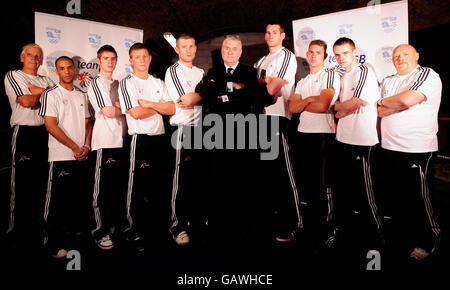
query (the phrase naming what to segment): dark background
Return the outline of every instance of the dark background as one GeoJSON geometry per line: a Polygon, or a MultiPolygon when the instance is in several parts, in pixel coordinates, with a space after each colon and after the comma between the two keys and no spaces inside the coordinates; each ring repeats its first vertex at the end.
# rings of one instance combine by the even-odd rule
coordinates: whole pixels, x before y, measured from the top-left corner
{"type": "MultiPolygon", "coordinates": [[[[365,0],[326,1],[264,0],[229,1],[221,0],[200,1],[166,0],[133,0],[129,1],[81,0],[81,15],[69,15],[66,10],[67,1],[11,1],[3,11],[1,20],[2,28],[2,55],[0,75],[3,77],[8,70],[21,69],[19,55],[24,44],[34,42],[34,11],[144,29],[144,42],[151,48],[153,56],[151,71],[162,78],[166,68],[171,62],[175,54],[173,50],[161,35],[168,30],[175,35],[185,32],[191,33],[199,42],[230,33],[263,32],[267,23],[282,23],[285,27],[287,36],[291,37],[293,20],[351,9],[365,7],[369,1],[365,0]]],[[[165,245],[166,240],[161,239],[151,251],[140,257],[128,256],[119,252],[112,256],[97,253],[85,259],[83,265],[84,269],[97,270],[112,270],[171,271],[183,273],[188,269],[193,272],[198,271],[248,271],[268,270],[275,272],[288,271],[294,260],[303,260],[302,264],[295,263],[296,270],[339,270],[341,265],[330,263],[328,257],[310,255],[302,250],[292,253],[293,248],[297,249],[298,245],[283,247],[269,245],[272,251],[264,253],[267,248],[244,248],[238,253],[230,249],[204,248],[191,248],[187,250],[165,245]],[[246,261],[239,259],[246,254],[246,261]],[[152,264],[152,259],[160,263],[152,264]],[[182,261],[173,260],[181,257],[182,261]]],[[[443,85],[442,100],[439,115],[439,156],[437,162],[444,174],[449,172],[448,161],[443,158],[450,155],[449,148],[450,105],[448,97],[449,63],[448,49],[445,44],[449,33],[450,17],[448,1],[432,1],[410,0],[408,4],[409,10],[409,41],[420,53],[419,64],[432,68],[440,75],[443,85]]],[[[4,92],[4,82],[0,84],[0,170],[1,214],[0,231],[5,227],[9,192],[8,187],[11,161],[10,144],[11,129],[9,124],[10,110],[8,99],[4,92]]],[[[439,194],[440,212],[445,213],[450,209],[449,194],[449,179],[439,179],[436,187],[439,194]]],[[[52,264],[44,264],[43,269],[63,269],[52,264]]],[[[17,267],[21,269],[20,260],[13,258],[17,267]]],[[[284,45],[292,50],[291,40],[284,45]]],[[[382,1],[381,4],[394,1],[382,1]]],[[[444,261],[444,269],[448,267],[444,261]]],[[[352,269],[362,270],[357,267],[352,269]]],[[[343,255],[343,259],[349,258],[343,255]]]]}

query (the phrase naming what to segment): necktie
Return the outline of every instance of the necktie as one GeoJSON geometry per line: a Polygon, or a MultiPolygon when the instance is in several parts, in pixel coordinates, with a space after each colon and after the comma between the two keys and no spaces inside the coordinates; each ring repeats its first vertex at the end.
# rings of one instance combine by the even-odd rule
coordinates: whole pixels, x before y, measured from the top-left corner
{"type": "Polygon", "coordinates": [[[230,67],[231,68],[227,68],[227,74],[232,75],[234,70],[234,69],[230,67]]]}

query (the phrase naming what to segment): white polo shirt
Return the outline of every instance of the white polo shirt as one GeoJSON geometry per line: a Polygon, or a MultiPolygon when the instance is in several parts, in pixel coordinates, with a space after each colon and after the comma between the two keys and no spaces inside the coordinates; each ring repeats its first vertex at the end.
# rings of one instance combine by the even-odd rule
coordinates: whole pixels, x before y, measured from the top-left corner
{"type": "MultiPolygon", "coordinates": [[[[88,106],[88,101],[85,93],[75,87],[72,91],[68,91],[59,84],[45,91],[44,92],[41,97],[41,107],[38,115],[43,116],[57,117],[58,125],[71,140],[81,147],[85,144],[85,119],[90,117],[88,106]]],[[[75,160],[73,152],[70,148],[62,144],[56,138],[49,134],[49,139],[48,143],[49,151],[48,161],[64,161],[75,160]]]]}
{"type": "Polygon", "coordinates": [[[11,114],[10,123],[11,127],[18,125],[39,126],[44,124],[43,118],[38,114],[39,106],[31,108],[26,108],[20,105],[17,101],[17,97],[24,95],[30,95],[32,94],[29,89],[29,83],[42,88],[46,88],[54,86],[54,82],[48,77],[39,75],[36,76],[27,74],[20,70],[14,70],[6,73],[4,81],[5,86],[5,90],[9,100],[12,112],[11,114]]]}
{"type": "Polygon", "coordinates": [[[102,111],[102,107],[113,106],[114,102],[119,102],[118,89],[119,82],[116,80],[109,80],[98,74],[93,80],[87,92],[91,105],[95,113],[95,121],[93,129],[91,144],[92,150],[96,150],[102,148],[121,148],[123,145],[123,140],[126,133],[126,123],[125,116],[123,115],[111,118],[105,116],[102,111]]]}
{"type": "Polygon", "coordinates": [[[191,125],[198,124],[199,118],[201,114],[201,110],[197,109],[182,109],[178,107],[177,100],[182,96],[189,93],[194,93],[197,84],[202,80],[204,73],[203,69],[198,68],[193,65],[191,69],[179,61],[178,61],[167,69],[165,76],[165,82],[168,92],[170,98],[174,101],[176,110],[174,115],[170,119],[170,125],[191,125]]]}
{"type": "Polygon", "coordinates": [[[281,78],[287,82],[276,95],[277,99],[275,103],[266,107],[265,108],[265,114],[270,115],[276,115],[285,117],[289,119],[291,118],[291,114],[289,111],[288,102],[294,93],[295,85],[295,76],[297,69],[297,62],[294,54],[283,46],[280,49],[261,58],[254,66],[257,70],[258,76],[260,79],[264,77],[264,70],[265,72],[265,77],[281,78]]]}
{"type": "MultiPolygon", "coordinates": [[[[330,108],[338,98],[340,90],[340,78],[338,74],[327,68],[322,68],[321,70],[313,74],[309,74],[298,82],[295,90],[295,94],[300,94],[303,100],[311,96],[319,96],[322,90],[330,88],[334,88],[334,95],[330,104],[330,108]]],[[[300,120],[297,131],[307,133],[335,133],[335,129],[334,116],[333,112],[318,113],[303,111],[300,115],[299,120],[300,120]]]]}
{"type": "Polygon", "coordinates": [[[381,118],[381,125],[382,147],[389,150],[412,153],[419,153],[434,152],[438,150],[438,141],[437,137],[438,127],[438,112],[441,100],[442,84],[440,77],[435,71],[429,68],[418,65],[415,69],[406,75],[394,75],[385,78],[382,83],[382,98],[389,97],[410,90],[415,90],[425,95],[426,100],[411,107],[407,110],[381,118]]]}
{"type": "Polygon", "coordinates": [[[159,113],[146,118],[137,120],[130,116],[128,112],[129,109],[139,106],[138,99],[142,99],[157,102],[161,100],[167,101],[171,101],[168,95],[167,89],[163,81],[148,74],[148,78],[145,80],[138,77],[133,74],[130,74],[119,82],[119,99],[122,110],[126,117],[129,135],[141,134],[154,135],[159,135],[165,133],[162,116],[159,113]]]}
{"type": "Polygon", "coordinates": [[[339,95],[339,100],[341,103],[354,97],[362,100],[362,104],[357,111],[338,120],[336,139],[340,142],[353,145],[368,146],[372,146],[378,143],[378,136],[376,127],[377,123],[377,110],[376,103],[380,96],[380,93],[376,76],[372,69],[363,64],[357,64],[350,72],[346,72],[341,79],[341,91],[339,95]]]}

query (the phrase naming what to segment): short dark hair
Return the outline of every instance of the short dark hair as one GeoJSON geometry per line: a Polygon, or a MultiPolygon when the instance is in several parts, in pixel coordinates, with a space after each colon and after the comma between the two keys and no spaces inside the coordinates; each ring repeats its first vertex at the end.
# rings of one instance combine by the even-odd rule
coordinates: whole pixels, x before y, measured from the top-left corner
{"type": "Polygon", "coordinates": [[[130,48],[129,51],[129,55],[131,58],[131,53],[136,50],[142,49],[146,49],[149,54],[151,54],[149,49],[145,44],[137,42],[138,43],[134,43],[130,48]]]}
{"type": "Polygon", "coordinates": [[[316,45],[322,47],[324,50],[324,60],[327,56],[327,43],[325,41],[318,39],[316,39],[311,41],[308,47],[309,49],[312,45],[316,45]]]}
{"type": "Polygon", "coordinates": [[[271,23],[267,24],[266,29],[268,25],[274,25],[278,25],[280,29],[280,33],[284,33],[284,28],[281,24],[277,23],[271,23]]]}
{"type": "Polygon", "coordinates": [[[117,53],[115,49],[110,45],[103,45],[102,48],[101,46],[97,52],[97,58],[101,58],[101,55],[106,51],[114,53],[117,59],[117,53]]]}
{"type": "Polygon", "coordinates": [[[333,47],[345,44],[349,44],[354,50],[356,47],[356,46],[353,40],[349,38],[345,37],[340,37],[342,38],[337,39],[334,44],[333,47]]]}
{"type": "Polygon", "coordinates": [[[73,59],[67,56],[62,56],[58,57],[55,61],[55,67],[57,67],[57,63],[61,60],[66,60],[71,61],[74,66],[75,66],[74,61],[73,59]]]}

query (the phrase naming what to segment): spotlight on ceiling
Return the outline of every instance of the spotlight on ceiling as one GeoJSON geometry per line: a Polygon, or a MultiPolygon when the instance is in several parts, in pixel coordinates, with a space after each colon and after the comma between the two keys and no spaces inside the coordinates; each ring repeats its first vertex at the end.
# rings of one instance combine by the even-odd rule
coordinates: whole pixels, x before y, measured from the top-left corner
{"type": "Polygon", "coordinates": [[[163,36],[168,43],[174,48],[176,47],[176,40],[175,38],[171,32],[165,32],[163,35],[163,36]]]}

